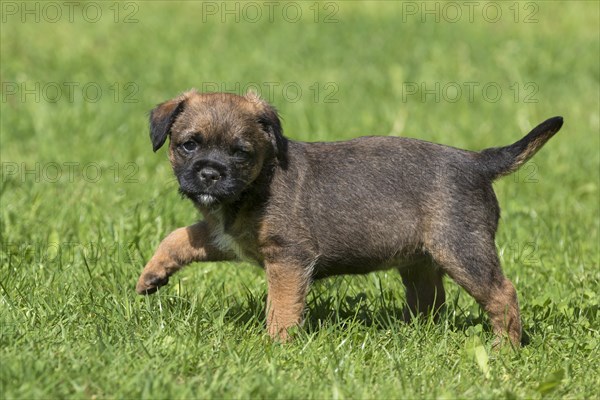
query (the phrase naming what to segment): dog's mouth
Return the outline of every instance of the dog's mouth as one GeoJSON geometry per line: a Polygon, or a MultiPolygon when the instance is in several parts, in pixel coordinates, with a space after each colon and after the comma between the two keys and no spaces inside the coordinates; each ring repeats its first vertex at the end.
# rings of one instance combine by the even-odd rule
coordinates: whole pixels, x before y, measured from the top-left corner
{"type": "Polygon", "coordinates": [[[245,187],[244,181],[232,178],[221,181],[209,187],[192,179],[187,179],[183,178],[178,178],[180,184],[179,191],[181,195],[191,200],[196,204],[205,207],[213,208],[226,203],[230,203],[236,200],[245,187]]]}
{"type": "Polygon", "coordinates": [[[187,191],[185,187],[180,187],[179,191],[182,196],[187,198],[196,204],[208,208],[214,208],[218,206],[236,201],[239,196],[238,192],[230,193],[231,192],[200,190],[196,189],[187,191]]]}
{"type": "Polygon", "coordinates": [[[209,193],[185,190],[185,189],[180,187],[179,191],[181,195],[188,198],[193,201],[193,202],[206,207],[217,206],[221,201],[218,196],[209,193]]]}
{"type": "Polygon", "coordinates": [[[215,196],[210,194],[196,194],[194,200],[201,205],[208,207],[215,205],[219,203],[219,199],[215,196]]]}

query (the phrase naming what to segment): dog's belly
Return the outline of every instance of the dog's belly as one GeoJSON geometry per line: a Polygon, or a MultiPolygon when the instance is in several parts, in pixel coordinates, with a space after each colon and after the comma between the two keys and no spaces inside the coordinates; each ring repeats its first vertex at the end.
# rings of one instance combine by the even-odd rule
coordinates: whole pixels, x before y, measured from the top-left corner
{"type": "Polygon", "coordinates": [[[322,279],[330,276],[343,275],[356,275],[367,274],[372,272],[394,268],[401,269],[429,262],[429,256],[422,254],[411,254],[413,255],[400,256],[386,260],[378,261],[371,259],[360,259],[332,262],[322,261],[315,264],[313,272],[314,279],[322,279]]]}

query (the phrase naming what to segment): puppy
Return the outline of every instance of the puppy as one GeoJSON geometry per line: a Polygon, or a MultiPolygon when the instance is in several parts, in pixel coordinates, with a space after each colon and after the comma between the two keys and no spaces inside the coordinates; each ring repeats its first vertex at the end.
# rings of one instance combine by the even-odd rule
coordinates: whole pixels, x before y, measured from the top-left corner
{"type": "Polygon", "coordinates": [[[500,211],[492,186],[493,181],[516,170],[536,153],[562,126],[562,117],[555,117],[543,122],[522,139],[511,145],[474,152],[403,137],[362,137],[347,141],[326,143],[305,143],[285,139],[276,110],[252,92],[244,96],[221,93],[204,94],[190,91],[155,107],[150,116],[150,136],[154,151],[158,151],[170,135],[169,158],[182,194],[191,200],[204,217],[202,221],[176,230],[165,238],[142,272],[135,288],[139,294],[150,294],[168,282],[169,277],[187,264],[198,261],[253,260],[265,270],[268,284],[267,307],[267,330],[274,339],[287,340],[287,329],[301,322],[307,292],[313,280],[340,274],[361,274],[383,269],[398,268],[406,289],[407,304],[404,317],[438,311],[446,301],[442,277],[448,275],[474,298],[488,314],[499,344],[506,335],[513,345],[520,346],[521,326],[516,290],[502,272],[494,242],[500,211]]]}

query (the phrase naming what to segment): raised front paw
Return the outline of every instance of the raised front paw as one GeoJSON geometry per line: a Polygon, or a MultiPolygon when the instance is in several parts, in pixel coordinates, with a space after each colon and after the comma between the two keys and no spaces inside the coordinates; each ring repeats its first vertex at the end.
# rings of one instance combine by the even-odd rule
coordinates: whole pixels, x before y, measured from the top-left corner
{"type": "Polygon", "coordinates": [[[156,292],[158,288],[167,284],[169,280],[169,277],[166,271],[158,272],[150,270],[146,267],[140,276],[136,285],[136,292],[141,295],[147,295],[156,292]]]}

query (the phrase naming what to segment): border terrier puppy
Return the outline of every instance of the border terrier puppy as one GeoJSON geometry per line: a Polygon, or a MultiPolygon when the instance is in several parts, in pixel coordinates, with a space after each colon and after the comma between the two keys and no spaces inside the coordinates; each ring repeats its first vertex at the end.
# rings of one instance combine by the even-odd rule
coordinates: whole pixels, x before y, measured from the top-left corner
{"type": "Polygon", "coordinates": [[[150,136],[154,151],[158,151],[170,135],[169,158],[183,195],[189,198],[204,216],[204,220],[176,230],[163,240],[139,277],[136,289],[139,294],[150,294],[168,282],[170,276],[190,262],[245,259],[254,261],[265,269],[268,284],[267,307],[267,328],[271,337],[286,341],[288,328],[301,323],[307,292],[313,280],[340,274],[362,274],[382,269],[397,268],[406,287],[407,304],[404,317],[439,311],[445,300],[442,276],[448,275],[468,292],[486,310],[499,343],[506,335],[515,347],[520,345],[521,325],[516,291],[511,282],[503,275],[494,243],[500,211],[492,186],[494,180],[513,172],[534,155],[563,125],[562,117],[549,118],[513,145],[474,152],[403,137],[362,137],[347,141],[326,143],[305,143],[285,139],[276,109],[251,92],[243,96],[221,93],[202,94],[196,91],[189,91],[156,107],[150,114],[150,136]]]}

